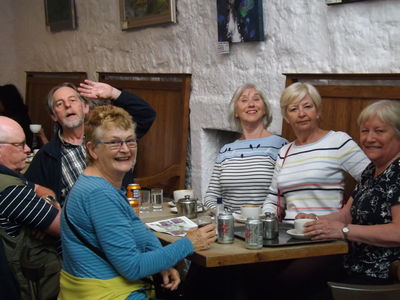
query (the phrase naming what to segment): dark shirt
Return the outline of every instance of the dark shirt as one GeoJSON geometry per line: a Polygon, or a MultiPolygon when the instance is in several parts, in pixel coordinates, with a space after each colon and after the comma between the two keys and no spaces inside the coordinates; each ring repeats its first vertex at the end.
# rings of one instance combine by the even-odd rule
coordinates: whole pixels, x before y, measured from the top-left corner
{"type": "MultiPolygon", "coordinates": [[[[365,225],[387,224],[392,222],[392,215],[391,210],[392,206],[400,204],[400,159],[397,159],[381,174],[374,179],[375,168],[372,163],[365,169],[362,175],[361,180],[352,194],[353,200],[351,210],[352,220],[352,224],[365,225]]],[[[379,279],[389,279],[389,270],[391,262],[400,259],[400,247],[380,247],[358,242],[349,241],[349,253],[345,258],[345,268],[350,276],[360,276],[379,279]]]]}
{"type": "MultiPolygon", "coordinates": [[[[48,228],[58,214],[58,210],[36,195],[34,191],[34,185],[25,181],[25,184],[21,185],[10,185],[0,192],[0,226],[5,229],[8,235],[13,236],[17,236],[22,226],[26,226],[43,230],[48,228]]],[[[13,172],[2,165],[0,169],[0,174],[4,174],[13,176],[13,172]]],[[[15,177],[22,179],[17,173],[15,177]]]]}

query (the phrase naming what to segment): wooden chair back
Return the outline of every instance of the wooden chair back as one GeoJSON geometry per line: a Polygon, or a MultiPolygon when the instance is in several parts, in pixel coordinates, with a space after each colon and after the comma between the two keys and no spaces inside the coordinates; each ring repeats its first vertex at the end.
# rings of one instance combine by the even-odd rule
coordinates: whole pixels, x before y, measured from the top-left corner
{"type": "Polygon", "coordinates": [[[400,284],[378,285],[363,285],[349,284],[333,282],[327,282],[330,287],[332,294],[334,300],[377,300],[375,299],[384,300],[396,300],[400,299],[400,284]]]}
{"type": "Polygon", "coordinates": [[[139,96],[149,103],[156,110],[157,116],[151,128],[146,134],[138,143],[138,151],[136,164],[134,173],[135,181],[143,187],[160,187],[164,189],[164,194],[170,197],[175,189],[185,189],[185,180],[189,133],[189,100],[191,84],[191,76],[187,74],[143,74],[121,73],[99,73],[99,81],[105,82],[115,87],[124,89],[139,96]]]}
{"type": "Polygon", "coordinates": [[[385,300],[400,299],[400,261],[395,261],[391,263],[390,270],[390,276],[393,280],[393,284],[385,285],[365,285],[349,284],[334,282],[327,282],[331,290],[334,300],[353,300],[357,299],[364,300],[376,300],[374,299],[385,300]]]}

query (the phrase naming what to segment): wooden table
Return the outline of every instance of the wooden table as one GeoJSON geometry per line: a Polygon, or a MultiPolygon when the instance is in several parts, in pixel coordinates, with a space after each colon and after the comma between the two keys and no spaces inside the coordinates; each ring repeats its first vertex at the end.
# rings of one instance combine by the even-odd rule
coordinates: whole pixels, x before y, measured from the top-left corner
{"type": "MultiPolygon", "coordinates": [[[[245,248],[245,243],[242,239],[235,238],[234,244],[225,244],[213,243],[208,250],[198,251],[191,255],[191,261],[203,267],[215,267],[255,263],[260,262],[268,262],[282,260],[311,257],[338,254],[344,254],[348,252],[348,246],[346,242],[342,241],[334,241],[293,246],[275,247],[265,247],[255,250],[250,250],[245,248]]],[[[151,212],[140,216],[144,222],[150,222],[174,217],[176,214],[171,213],[167,204],[165,202],[163,212],[151,212]]],[[[162,241],[168,243],[175,242],[178,238],[164,233],[155,232],[156,236],[162,241]]]]}

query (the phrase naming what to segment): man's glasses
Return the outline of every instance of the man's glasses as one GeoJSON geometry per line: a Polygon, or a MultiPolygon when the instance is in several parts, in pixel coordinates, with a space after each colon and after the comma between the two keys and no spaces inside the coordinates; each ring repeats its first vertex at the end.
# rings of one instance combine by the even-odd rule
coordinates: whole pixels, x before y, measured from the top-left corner
{"type": "Polygon", "coordinates": [[[24,141],[20,143],[14,143],[0,142],[0,144],[5,144],[12,145],[16,147],[21,150],[24,150],[26,143],[26,141],[24,141]]]}
{"type": "Polygon", "coordinates": [[[107,142],[103,141],[99,141],[96,143],[101,144],[109,145],[107,146],[112,150],[117,150],[121,149],[122,145],[125,144],[126,144],[128,148],[133,149],[137,148],[137,143],[136,139],[127,139],[129,140],[121,141],[111,141],[107,142]]]}

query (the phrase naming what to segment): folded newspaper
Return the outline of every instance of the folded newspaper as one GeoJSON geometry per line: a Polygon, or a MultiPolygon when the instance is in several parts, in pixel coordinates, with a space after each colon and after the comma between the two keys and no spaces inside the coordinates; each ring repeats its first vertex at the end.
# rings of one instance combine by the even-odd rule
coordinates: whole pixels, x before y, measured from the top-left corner
{"type": "Polygon", "coordinates": [[[175,236],[181,236],[179,237],[185,236],[187,231],[193,228],[197,228],[199,226],[198,225],[185,216],[180,216],[182,217],[177,217],[158,221],[154,222],[146,223],[146,225],[155,231],[169,234],[175,236]]]}

